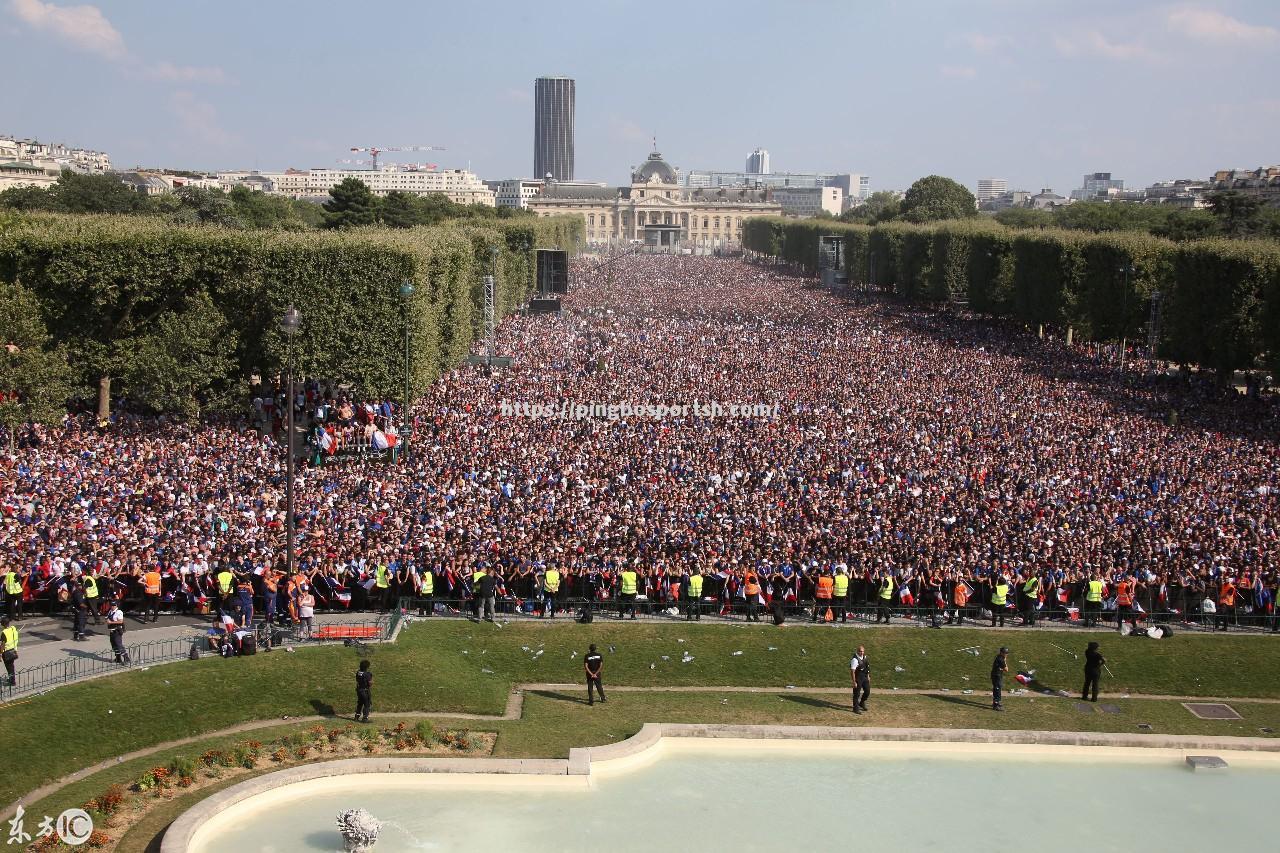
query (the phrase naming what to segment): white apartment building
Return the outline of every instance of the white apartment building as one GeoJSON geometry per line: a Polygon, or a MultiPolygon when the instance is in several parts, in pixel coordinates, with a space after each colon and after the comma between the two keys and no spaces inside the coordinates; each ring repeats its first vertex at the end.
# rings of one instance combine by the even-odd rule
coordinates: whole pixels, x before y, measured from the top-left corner
{"type": "Polygon", "coordinates": [[[1002,195],[1008,191],[1008,183],[1006,179],[992,178],[978,179],[976,197],[978,202],[988,201],[1002,195]]]}
{"type": "Polygon", "coordinates": [[[70,147],[60,143],[45,143],[29,139],[19,139],[9,136],[0,136],[0,159],[14,159],[40,161],[53,161],[61,168],[68,168],[78,172],[93,174],[111,172],[110,157],[103,152],[70,147]]]}
{"type": "Polygon", "coordinates": [[[376,196],[384,196],[395,190],[417,195],[441,194],[458,204],[479,204],[495,206],[495,193],[475,174],[463,169],[443,170],[414,170],[388,166],[373,170],[312,169],[305,172],[298,170],[261,175],[273,185],[265,191],[298,198],[327,196],[332,188],[346,179],[352,178],[364,182],[376,196]]]}
{"type": "Polygon", "coordinates": [[[543,180],[513,179],[485,181],[485,185],[495,193],[496,207],[527,209],[530,201],[541,194],[544,184],[543,180]]]}
{"type": "Polygon", "coordinates": [[[61,174],[61,167],[53,161],[45,159],[36,160],[28,159],[6,159],[0,156],[0,191],[15,188],[33,186],[47,188],[58,181],[61,174]]]}
{"type": "Polygon", "coordinates": [[[781,206],[783,215],[803,217],[812,217],[823,211],[838,217],[843,211],[844,192],[840,187],[830,186],[823,187],[805,187],[773,188],[771,198],[781,206]]]}

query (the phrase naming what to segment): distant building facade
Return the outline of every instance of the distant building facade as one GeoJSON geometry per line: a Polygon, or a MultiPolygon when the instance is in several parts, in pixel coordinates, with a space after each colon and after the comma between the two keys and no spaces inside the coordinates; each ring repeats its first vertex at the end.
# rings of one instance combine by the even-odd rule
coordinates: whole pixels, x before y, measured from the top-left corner
{"type": "Polygon", "coordinates": [[[1233,191],[1260,198],[1268,205],[1280,206],[1280,165],[1250,170],[1218,170],[1212,178],[1212,191],[1233,191]]]}
{"type": "Polygon", "coordinates": [[[545,182],[541,180],[518,179],[486,180],[485,185],[495,193],[495,202],[497,207],[524,209],[528,207],[529,201],[538,196],[541,192],[545,182]]]}
{"type": "Polygon", "coordinates": [[[1071,199],[1079,201],[1109,200],[1124,190],[1124,182],[1120,179],[1113,179],[1111,172],[1096,172],[1083,175],[1082,186],[1071,192],[1071,199]]]}
{"type": "Polygon", "coordinates": [[[577,183],[548,182],[540,195],[528,202],[528,208],[539,216],[582,215],[588,243],[595,245],[642,245],[657,250],[738,250],[741,246],[743,221],[753,216],[779,215],[783,209],[771,196],[771,190],[742,187],[694,188],[679,186],[676,170],[655,150],[641,166],[633,171],[629,188],[577,183]]]}
{"type": "Polygon", "coordinates": [[[761,148],[757,148],[749,154],[746,160],[745,173],[752,175],[756,175],[769,174],[771,170],[769,152],[761,148]]]}
{"type": "Polygon", "coordinates": [[[780,188],[772,190],[773,199],[778,202],[784,215],[803,217],[811,217],[823,212],[838,216],[844,211],[844,195],[842,190],[834,185],[823,187],[802,187],[780,188]]]}
{"type": "Polygon", "coordinates": [[[535,80],[534,126],[534,179],[543,179],[548,176],[557,181],[574,181],[575,80],[563,77],[542,77],[535,80]]]}
{"type": "Polygon", "coordinates": [[[240,185],[270,193],[285,195],[295,198],[313,198],[327,196],[333,187],[349,178],[363,181],[376,196],[384,196],[395,190],[415,195],[441,194],[458,204],[477,204],[495,206],[495,192],[470,171],[460,169],[444,170],[422,170],[383,166],[376,170],[313,169],[309,170],[289,170],[283,173],[228,173],[223,175],[225,188],[240,185]]]}
{"type": "Polygon", "coordinates": [[[1006,179],[994,178],[984,178],[978,180],[977,187],[976,198],[978,202],[988,201],[1002,195],[1008,191],[1008,183],[1006,179]]]}

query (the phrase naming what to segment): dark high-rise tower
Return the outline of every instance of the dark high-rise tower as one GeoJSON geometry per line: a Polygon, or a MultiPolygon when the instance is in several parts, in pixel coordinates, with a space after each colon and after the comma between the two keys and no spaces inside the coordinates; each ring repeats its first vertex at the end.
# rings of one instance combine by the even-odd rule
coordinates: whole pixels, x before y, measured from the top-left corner
{"type": "Polygon", "coordinates": [[[574,181],[574,135],[575,83],[573,79],[562,77],[541,77],[536,79],[535,86],[534,179],[544,179],[549,175],[556,181],[574,181]]]}

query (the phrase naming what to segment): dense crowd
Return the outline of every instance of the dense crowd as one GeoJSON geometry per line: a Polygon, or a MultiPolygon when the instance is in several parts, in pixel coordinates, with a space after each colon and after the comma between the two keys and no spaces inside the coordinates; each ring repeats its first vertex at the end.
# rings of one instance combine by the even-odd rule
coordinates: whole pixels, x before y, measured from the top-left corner
{"type": "MultiPolygon", "coordinates": [[[[35,427],[0,469],[0,574],[10,608],[51,597],[87,573],[100,597],[145,601],[157,574],[160,603],[183,611],[249,606],[295,615],[304,595],[319,608],[386,609],[407,595],[425,612],[494,597],[501,608],[531,610],[583,599],[611,608],[667,610],[693,598],[705,613],[756,611],[780,602],[811,619],[862,611],[936,619],[1096,618],[1100,611],[1177,620],[1213,612],[1224,627],[1251,616],[1272,627],[1280,538],[1280,422],[1274,397],[1240,394],[1193,372],[1158,376],[1092,359],[1088,350],[981,320],[881,303],[845,301],[771,268],[733,259],[641,256],[579,266],[562,316],[512,316],[499,328],[498,351],[515,359],[512,369],[459,368],[442,377],[415,406],[413,438],[401,459],[300,467],[297,480],[298,568],[286,577],[283,455],[278,430],[283,398],[261,397],[256,422],[191,424],[122,415],[107,430],[74,416],[55,429],[35,427]],[[503,403],[566,404],[777,405],[777,416],[549,418],[502,414],[503,403]]],[[[303,384],[295,404],[345,438],[394,420],[391,406],[360,406],[315,384],[303,384]]]]}

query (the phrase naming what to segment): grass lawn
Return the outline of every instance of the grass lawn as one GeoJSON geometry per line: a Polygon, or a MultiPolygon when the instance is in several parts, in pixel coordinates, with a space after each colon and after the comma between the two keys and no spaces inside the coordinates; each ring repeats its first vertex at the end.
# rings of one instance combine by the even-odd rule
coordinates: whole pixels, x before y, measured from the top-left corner
{"type": "MultiPolygon", "coordinates": [[[[606,686],[846,686],[848,658],[854,644],[866,643],[873,663],[873,690],[882,695],[894,687],[972,689],[980,701],[994,651],[1002,642],[1012,647],[1011,668],[1035,668],[1040,685],[1076,691],[1083,663],[1052,644],[1080,655],[1088,638],[1100,640],[1115,677],[1103,679],[1103,691],[1280,699],[1280,683],[1271,664],[1280,645],[1268,637],[1183,635],[1160,641],[1078,632],[837,628],[791,624],[785,629],[743,625],[511,623],[505,627],[440,619],[407,625],[396,644],[368,648],[375,672],[374,706],[377,711],[423,710],[502,714],[510,687],[519,682],[578,682],[587,643],[595,642],[605,654],[606,686]],[[976,644],[982,648],[978,656],[955,650],[976,644]]],[[[330,647],[228,660],[184,661],[70,686],[0,708],[0,748],[10,760],[0,784],[0,803],[8,803],[48,781],[100,761],[157,743],[212,732],[244,721],[352,711],[353,674],[360,655],[354,648],[330,647]]],[[[624,737],[648,721],[680,721],[680,707],[692,714],[790,708],[810,715],[796,721],[830,722],[812,715],[837,712],[774,696],[769,702],[742,693],[719,697],[646,694],[644,702],[621,694],[591,718],[579,719],[572,701],[531,696],[523,723],[464,723],[471,728],[499,731],[498,754],[563,755],[568,747],[624,737]]],[[[1084,729],[1117,721],[1071,713],[1030,726],[1028,719],[979,713],[979,709],[930,697],[897,697],[893,705],[934,710],[908,725],[970,725],[1084,729]]],[[[867,724],[892,724],[872,717],[867,724]]]]}

